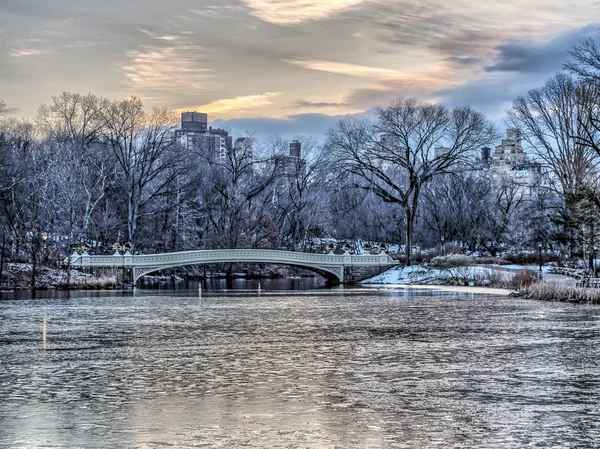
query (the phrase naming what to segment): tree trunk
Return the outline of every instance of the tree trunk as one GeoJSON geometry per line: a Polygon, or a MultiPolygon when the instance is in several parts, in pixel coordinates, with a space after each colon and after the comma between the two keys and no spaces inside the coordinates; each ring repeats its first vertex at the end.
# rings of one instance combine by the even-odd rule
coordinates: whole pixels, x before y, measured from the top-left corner
{"type": "Polygon", "coordinates": [[[140,202],[140,200],[138,197],[139,194],[135,186],[131,186],[129,191],[128,212],[128,236],[129,242],[133,247],[135,243],[135,234],[137,226],[138,211],[140,202]]]}
{"type": "Polygon", "coordinates": [[[418,186],[414,186],[414,191],[411,198],[410,203],[405,205],[406,229],[406,246],[405,250],[406,260],[406,266],[411,266],[412,262],[412,251],[413,239],[414,221],[415,221],[419,195],[419,190],[418,186]]]}
{"type": "Polygon", "coordinates": [[[2,247],[0,257],[0,286],[2,285],[3,279],[4,260],[5,256],[6,235],[6,232],[3,228],[2,239],[2,247]]]}
{"type": "Polygon", "coordinates": [[[406,257],[405,266],[411,266],[412,262],[412,252],[413,222],[414,218],[412,212],[410,208],[405,208],[406,224],[405,255],[406,257]]]}
{"type": "Polygon", "coordinates": [[[34,241],[32,243],[32,269],[31,286],[32,290],[36,290],[36,285],[37,265],[38,255],[39,237],[33,237],[34,241]]]}

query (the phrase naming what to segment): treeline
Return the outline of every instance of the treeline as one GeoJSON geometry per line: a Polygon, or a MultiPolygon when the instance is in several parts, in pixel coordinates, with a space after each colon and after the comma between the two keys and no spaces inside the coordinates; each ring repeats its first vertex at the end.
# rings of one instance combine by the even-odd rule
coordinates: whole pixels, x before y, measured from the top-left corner
{"type": "Polygon", "coordinates": [[[145,253],[212,248],[276,248],[307,251],[324,251],[327,239],[350,243],[357,249],[361,241],[402,244],[409,264],[413,247],[439,247],[442,242],[494,254],[512,247],[520,249],[563,249],[575,254],[590,253],[598,241],[598,167],[600,151],[600,49],[591,39],[574,48],[564,70],[542,86],[515,100],[507,118],[507,127],[520,128],[527,149],[549,172],[546,182],[530,192],[507,177],[491,176],[489,171],[474,169],[480,148],[497,143],[500,134],[482,114],[468,107],[448,108],[404,98],[378,110],[373,121],[342,120],[330,131],[324,143],[301,137],[302,159],[289,158],[287,143],[277,137],[264,142],[254,141],[252,148],[229,148],[222,160],[197,148],[185,148],[172,136],[180,116],[163,109],[146,110],[138,98],[110,101],[95,95],[64,93],[40,108],[34,121],[0,117],[0,239],[3,260],[53,264],[64,259],[73,247],[84,244],[97,253],[111,253],[115,244],[131,244],[134,252],[145,253]]]}

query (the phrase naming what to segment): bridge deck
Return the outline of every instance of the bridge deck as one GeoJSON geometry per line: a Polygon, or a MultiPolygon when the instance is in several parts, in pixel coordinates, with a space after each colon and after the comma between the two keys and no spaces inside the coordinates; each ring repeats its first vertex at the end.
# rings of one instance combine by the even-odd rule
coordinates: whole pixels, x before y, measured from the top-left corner
{"type": "Polygon", "coordinates": [[[133,255],[129,253],[109,255],[94,255],[74,253],[71,257],[71,265],[75,267],[121,267],[134,269],[134,282],[144,275],[156,270],[188,265],[215,263],[240,263],[244,262],[282,264],[302,267],[328,273],[337,278],[340,282],[344,282],[344,271],[346,267],[385,267],[398,264],[389,255],[382,253],[377,255],[323,254],[297,252],[277,250],[251,249],[226,249],[222,250],[202,250],[142,255],[133,255]]]}

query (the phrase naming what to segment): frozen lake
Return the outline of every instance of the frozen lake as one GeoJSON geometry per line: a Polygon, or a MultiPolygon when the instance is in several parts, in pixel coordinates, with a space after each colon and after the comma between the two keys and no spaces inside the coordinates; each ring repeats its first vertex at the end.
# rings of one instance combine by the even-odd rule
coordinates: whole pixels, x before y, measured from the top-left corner
{"type": "Polygon", "coordinates": [[[66,299],[0,300],[0,448],[160,448],[164,447],[343,448],[446,448],[597,447],[600,436],[600,307],[573,305],[459,293],[352,288],[260,291],[252,289],[205,290],[199,299],[197,290],[137,291],[135,295],[103,294],[66,299]],[[42,340],[42,319],[46,315],[46,346],[42,340]]]}

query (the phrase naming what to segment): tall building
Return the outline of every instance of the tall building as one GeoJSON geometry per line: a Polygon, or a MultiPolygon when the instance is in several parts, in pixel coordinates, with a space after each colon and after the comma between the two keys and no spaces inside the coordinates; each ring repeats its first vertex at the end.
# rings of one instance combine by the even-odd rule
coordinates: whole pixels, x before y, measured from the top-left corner
{"type": "Polygon", "coordinates": [[[491,149],[488,147],[482,147],[481,150],[481,163],[484,165],[489,167],[489,165],[491,161],[491,149]]]}
{"type": "Polygon", "coordinates": [[[292,186],[295,185],[295,179],[302,178],[306,175],[306,160],[302,158],[302,147],[301,142],[297,140],[293,140],[289,145],[289,154],[282,158],[282,165],[277,170],[281,170],[280,175],[274,184],[272,196],[272,203],[275,204],[279,203],[281,195],[289,195],[289,191],[294,191],[292,186]]]}
{"type": "Polygon", "coordinates": [[[286,157],[284,163],[284,171],[286,175],[296,175],[298,172],[298,170],[305,171],[306,167],[306,161],[302,158],[301,149],[301,143],[297,140],[293,140],[289,145],[289,156],[286,157]]]}
{"type": "Polygon", "coordinates": [[[195,112],[183,112],[181,115],[181,129],[175,131],[175,136],[182,146],[191,154],[196,154],[202,158],[216,162],[225,160],[229,151],[232,147],[232,140],[227,131],[216,128],[208,127],[208,119],[207,114],[195,112]]]}
{"type": "Polygon", "coordinates": [[[434,155],[436,159],[439,158],[440,158],[447,154],[451,152],[452,149],[448,147],[440,146],[434,148],[434,155]]]}
{"type": "Polygon", "coordinates": [[[200,113],[193,111],[195,112],[183,112],[181,115],[181,122],[182,124],[181,129],[184,131],[193,131],[197,132],[206,131],[207,127],[208,118],[206,113],[200,113]]]}
{"type": "Polygon", "coordinates": [[[497,182],[509,182],[520,187],[525,195],[532,196],[538,188],[544,185],[548,181],[547,176],[543,171],[540,163],[532,160],[530,160],[521,143],[522,139],[520,130],[516,129],[507,129],[505,138],[501,140],[500,144],[496,146],[493,151],[488,147],[481,148],[480,158],[476,164],[469,166],[469,170],[476,170],[490,176],[497,182]]]}
{"type": "Polygon", "coordinates": [[[253,139],[249,137],[241,137],[236,139],[232,149],[239,155],[248,158],[253,158],[253,139]]]}
{"type": "Polygon", "coordinates": [[[290,143],[289,147],[290,157],[297,158],[295,159],[300,159],[301,155],[301,144],[298,140],[294,140],[290,143]]]}
{"type": "Polygon", "coordinates": [[[502,140],[500,145],[496,146],[492,158],[492,164],[499,166],[510,166],[510,167],[529,164],[529,160],[521,144],[521,130],[512,128],[506,130],[506,138],[502,140]]]}

